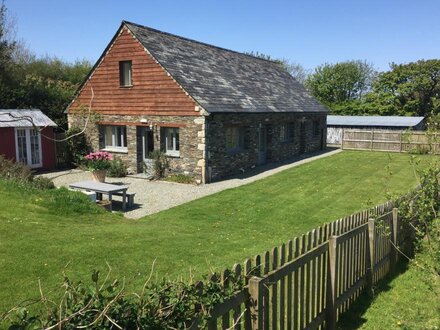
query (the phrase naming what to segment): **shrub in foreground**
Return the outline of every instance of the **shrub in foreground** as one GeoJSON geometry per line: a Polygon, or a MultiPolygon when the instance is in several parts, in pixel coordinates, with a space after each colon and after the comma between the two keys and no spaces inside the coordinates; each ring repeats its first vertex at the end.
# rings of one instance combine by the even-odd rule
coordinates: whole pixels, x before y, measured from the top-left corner
{"type": "Polygon", "coordinates": [[[24,164],[15,162],[15,161],[7,159],[4,156],[0,155],[0,177],[16,182],[20,184],[42,190],[55,188],[54,184],[50,179],[43,177],[36,177],[34,176],[30,167],[24,164]]]}
{"type": "Polygon", "coordinates": [[[36,329],[54,327],[52,328],[73,329],[83,328],[92,329],[185,329],[190,327],[196,322],[203,328],[214,305],[222,301],[240,288],[242,281],[233,277],[229,278],[230,285],[224,289],[219,281],[206,280],[195,283],[185,283],[181,281],[164,281],[157,283],[151,283],[148,279],[139,293],[127,293],[124,288],[124,283],[117,280],[110,282],[106,279],[101,283],[99,279],[99,271],[94,271],[92,275],[92,284],[88,285],[81,282],[74,283],[65,276],[63,286],[65,291],[62,300],[58,302],[52,302],[43,297],[32,306],[33,310],[39,310],[39,312],[30,312],[29,307],[19,306],[1,316],[0,325],[7,326],[11,329],[36,329]],[[200,290],[202,284],[204,289],[200,290]]]}

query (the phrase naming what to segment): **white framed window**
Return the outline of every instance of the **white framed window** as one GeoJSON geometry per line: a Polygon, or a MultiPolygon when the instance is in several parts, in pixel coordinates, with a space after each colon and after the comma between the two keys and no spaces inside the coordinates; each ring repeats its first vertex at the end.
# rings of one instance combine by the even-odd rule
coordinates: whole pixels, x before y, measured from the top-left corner
{"type": "Polygon", "coordinates": [[[180,135],[179,128],[169,127],[165,127],[161,128],[161,134],[163,139],[164,139],[163,143],[164,149],[165,154],[174,157],[179,157],[180,155],[180,135]]]}
{"type": "Polygon", "coordinates": [[[42,160],[42,156],[41,135],[38,129],[32,128],[15,128],[16,150],[16,160],[27,165],[32,168],[37,168],[43,166],[42,160]]]}
{"type": "Polygon", "coordinates": [[[106,150],[120,152],[127,152],[127,143],[126,126],[103,126],[104,142],[104,149],[106,150]]]}
{"type": "Polygon", "coordinates": [[[244,149],[244,136],[245,131],[243,127],[227,127],[226,130],[226,148],[227,152],[232,153],[237,152],[243,149],[244,149]]]}
{"type": "Polygon", "coordinates": [[[127,87],[132,86],[132,61],[120,61],[119,64],[120,84],[121,87],[127,87]]]}

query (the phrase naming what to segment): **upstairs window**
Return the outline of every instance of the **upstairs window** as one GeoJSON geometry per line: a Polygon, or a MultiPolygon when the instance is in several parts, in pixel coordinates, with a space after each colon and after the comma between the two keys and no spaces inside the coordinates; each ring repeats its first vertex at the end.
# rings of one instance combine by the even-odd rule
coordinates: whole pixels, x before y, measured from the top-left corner
{"type": "Polygon", "coordinates": [[[132,86],[132,61],[120,61],[119,64],[120,82],[120,86],[123,87],[132,86]]]}
{"type": "Polygon", "coordinates": [[[226,148],[227,152],[232,153],[237,152],[243,149],[244,149],[244,141],[245,131],[243,127],[229,127],[227,128],[226,129],[226,148]]]}
{"type": "Polygon", "coordinates": [[[104,139],[104,143],[105,149],[109,150],[122,151],[127,151],[126,126],[103,126],[104,139]]]}
{"type": "Polygon", "coordinates": [[[165,127],[166,128],[161,128],[161,135],[164,142],[163,145],[165,154],[174,157],[179,157],[180,155],[180,135],[179,128],[165,127]]]}

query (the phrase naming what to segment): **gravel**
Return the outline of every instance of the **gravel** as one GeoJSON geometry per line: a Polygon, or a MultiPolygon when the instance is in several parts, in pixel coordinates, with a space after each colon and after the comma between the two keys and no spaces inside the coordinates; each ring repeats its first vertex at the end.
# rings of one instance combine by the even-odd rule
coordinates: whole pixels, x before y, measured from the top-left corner
{"type": "MultiPolygon", "coordinates": [[[[123,214],[127,217],[135,219],[180,205],[187,202],[231,188],[247,184],[296,166],[338,153],[342,150],[337,149],[313,154],[309,154],[305,157],[297,158],[287,163],[279,164],[270,164],[258,167],[241,175],[218,182],[202,185],[197,185],[183,184],[160,181],[150,181],[141,174],[129,176],[122,178],[106,178],[106,182],[123,184],[129,186],[128,192],[136,193],[135,200],[135,206],[123,214]]],[[[85,171],[74,169],[72,170],[62,171],[40,174],[51,179],[57,187],[67,186],[72,183],[80,181],[91,180],[91,174],[85,171]]],[[[115,205],[117,210],[119,205],[115,205]]]]}

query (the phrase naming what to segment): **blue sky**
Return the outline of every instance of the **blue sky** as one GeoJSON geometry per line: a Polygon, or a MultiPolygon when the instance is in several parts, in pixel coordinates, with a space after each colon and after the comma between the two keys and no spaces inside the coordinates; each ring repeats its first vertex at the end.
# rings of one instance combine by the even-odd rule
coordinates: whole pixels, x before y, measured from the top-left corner
{"type": "Polygon", "coordinates": [[[41,55],[54,55],[69,61],[85,58],[95,62],[116,31],[123,19],[215,45],[239,51],[258,51],[276,58],[286,58],[298,63],[309,69],[326,62],[331,63],[352,59],[368,60],[379,70],[386,70],[390,62],[403,63],[420,59],[440,58],[440,0],[425,0],[340,1],[334,0],[320,1],[306,0],[274,1],[246,0],[220,1],[162,0],[158,1],[138,0],[4,0],[10,15],[16,18],[17,34],[34,53],[41,55]]]}

